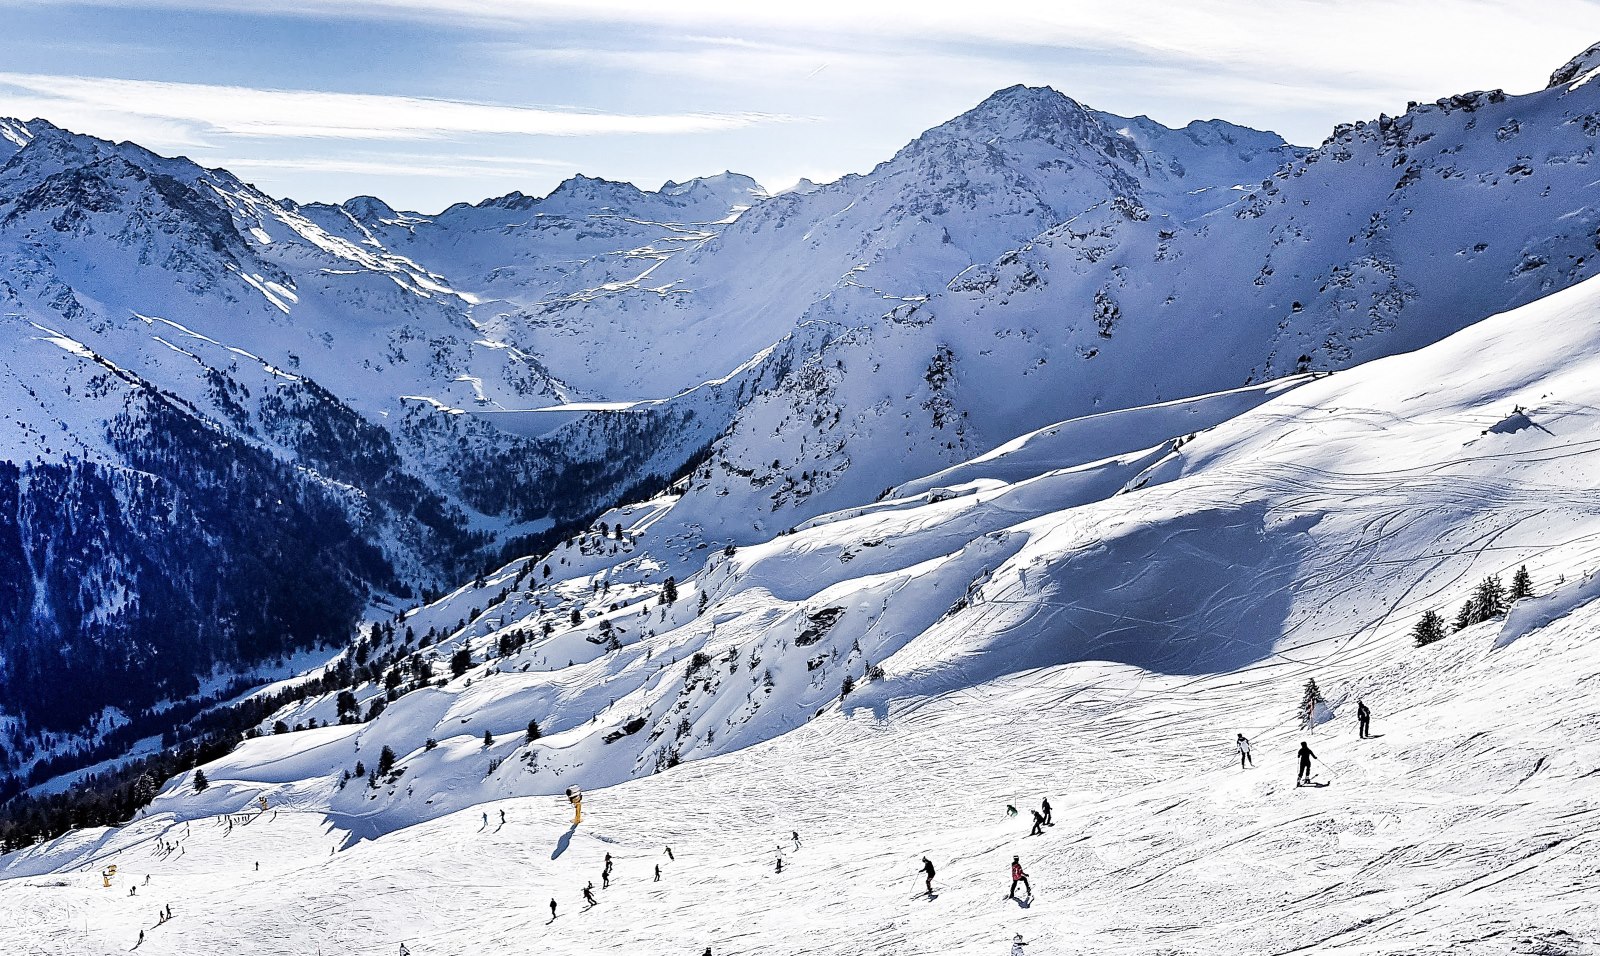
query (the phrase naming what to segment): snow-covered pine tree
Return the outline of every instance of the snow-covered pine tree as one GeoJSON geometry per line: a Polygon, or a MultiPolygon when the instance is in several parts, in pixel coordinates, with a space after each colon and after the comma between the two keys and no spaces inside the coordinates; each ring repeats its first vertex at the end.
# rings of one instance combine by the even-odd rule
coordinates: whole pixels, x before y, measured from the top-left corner
{"type": "Polygon", "coordinates": [[[1469,598],[1461,607],[1452,624],[1452,630],[1459,631],[1477,622],[1476,598],[1469,598]]]}
{"type": "Polygon", "coordinates": [[[1416,647],[1421,647],[1441,640],[1446,636],[1443,622],[1437,613],[1430,609],[1424,613],[1413,628],[1412,635],[1416,647]]]}
{"type": "Polygon", "coordinates": [[[393,771],[396,760],[396,755],[390,746],[384,745],[381,751],[377,767],[377,774],[384,777],[393,771]]]}
{"type": "Polygon", "coordinates": [[[669,575],[663,585],[659,600],[659,604],[668,605],[675,603],[678,598],[678,595],[675,577],[669,575]]]}
{"type": "Polygon", "coordinates": [[[490,731],[486,730],[483,739],[483,747],[491,747],[494,743],[494,739],[490,731]]]}
{"type": "Polygon", "coordinates": [[[526,741],[530,743],[540,738],[542,733],[536,719],[530,719],[527,726],[526,733],[526,741]]]}
{"type": "Polygon", "coordinates": [[[1533,596],[1533,591],[1530,576],[1525,565],[1519,567],[1513,578],[1508,600],[1512,602],[1533,596]]]}
{"type": "Polygon", "coordinates": [[[204,792],[209,786],[209,782],[202,769],[197,768],[194,775],[193,785],[196,793],[204,792]]]}
{"type": "Polygon", "coordinates": [[[1309,729],[1314,725],[1315,711],[1317,706],[1325,704],[1325,700],[1318,687],[1314,678],[1308,678],[1305,685],[1299,711],[1303,729],[1309,729]]]}
{"type": "Polygon", "coordinates": [[[1504,613],[1507,607],[1506,594],[1503,583],[1497,575],[1488,575],[1480,583],[1474,595],[1474,601],[1478,615],[1476,623],[1489,620],[1504,613]]]}

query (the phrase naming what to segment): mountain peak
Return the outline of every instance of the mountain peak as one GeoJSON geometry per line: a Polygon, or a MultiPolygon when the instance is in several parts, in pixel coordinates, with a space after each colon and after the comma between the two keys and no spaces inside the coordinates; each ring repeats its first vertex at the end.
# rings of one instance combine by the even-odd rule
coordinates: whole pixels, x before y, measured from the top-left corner
{"type": "MultiPolygon", "coordinates": [[[[49,126],[45,121],[35,119],[26,123],[18,119],[5,117],[0,117],[0,143],[9,144],[11,151],[26,146],[34,136],[30,126],[49,126]]],[[[0,145],[0,149],[7,148],[0,145]]]]}
{"type": "Polygon", "coordinates": [[[661,195],[676,197],[688,196],[697,192],[707,193],[723,198],[731,204],[747,205],[751,202],[768,197],[768,192],[760,183],[750,176],[726,170],[722,173],[701,177],[697,177],[681,183],[668,180],[659,191],[661,195]]]}
{"type": "Polygon", "coordinates": [[[360,195],[351,198],[340,205],[359,222],[370,224],[397,218],[397,213],[389,204],[378,198],[368,195],[360,195]]]}
{"type": "Polygon", "coordinates": [[[1027,123],[1039,127],[1057,126],[1085,113],[1084,105],[1049,86],[1034,87],[1018,84],[993,92],[976,106],[943,126],[979,125],[1006,132],[1025,132],[1027,123]]]}
{"type": "Polygon", "coordinates": [[[1551,75],[1547,89],[1576,82],[1593,73],[1596,68],[1600,68],[1600,43],[1595,43],[1569,61],[1551,75]]]}

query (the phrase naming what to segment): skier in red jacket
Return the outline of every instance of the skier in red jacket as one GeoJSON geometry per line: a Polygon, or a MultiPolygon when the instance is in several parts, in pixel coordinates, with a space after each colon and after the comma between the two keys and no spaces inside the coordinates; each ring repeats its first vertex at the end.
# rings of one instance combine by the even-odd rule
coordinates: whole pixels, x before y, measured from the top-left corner
{"type": "Polygon", "coordinates": [[[1028,898],[1031,899],[1032,894],[1027,875],[1021,866],[1019,856],[1014,855],[1011,867],[1012,882],[1009,896],[1014,899],[1016,890],[1019,883],[1023,886],[1027,893],[1028,898]]]}

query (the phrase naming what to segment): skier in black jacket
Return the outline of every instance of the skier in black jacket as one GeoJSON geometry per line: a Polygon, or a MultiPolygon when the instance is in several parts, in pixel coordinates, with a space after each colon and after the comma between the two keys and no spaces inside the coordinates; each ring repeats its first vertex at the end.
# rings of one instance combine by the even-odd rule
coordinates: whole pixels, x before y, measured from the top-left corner
{"type": "Polygon", "coordinates": [[[933,895],[932,881],[935,875],[935,867],[925,855],[922,859],[923,866],[922,869],[925,875],[926,887],[926,894],[931,897],[933,895]]]}
{"type": "Polygon", "coordinates": [[[1307,743],[1301,742],[1298,753],[1299,765],[1297,780],[1297,786],[1311,781],[1312,775],[1311,762],[1316,756],[1307,743]]]}
{"type": "Polygon", "coordinates": [[[1031,811],[1033,818],[1033,825],[1029,835],[1042,835],[1042,828],[1045,821],[1045,817],[1038,810],[1031,811]]]}
{"type": "Polygon", "coordinates": [[[1047,797],[1042,799],[1042,808],[1044,826],[1053,826],[1052,807],[1047,797]]]}
{"type": "Polygon", "coordinates": [[[1369,732],[1369,727],[1371,716],[1370,711],[1362,701],[1358,700],[1357,715],[1359,727],[1359,735],[1361,739],[1365,739],[1371,736],[1369,732]]]}

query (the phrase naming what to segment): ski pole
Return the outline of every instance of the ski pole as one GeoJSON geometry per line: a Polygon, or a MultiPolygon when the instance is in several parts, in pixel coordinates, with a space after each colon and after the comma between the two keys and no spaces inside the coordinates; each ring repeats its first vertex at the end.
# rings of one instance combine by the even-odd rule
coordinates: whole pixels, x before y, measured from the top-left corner
{"type": "Polygon", "coordinates": [[[1337,778],[1337,773],[1330,768],[1318,757],[1314,757],[1318,765],[1322,767],[1333,777],[1337,778]]]}

